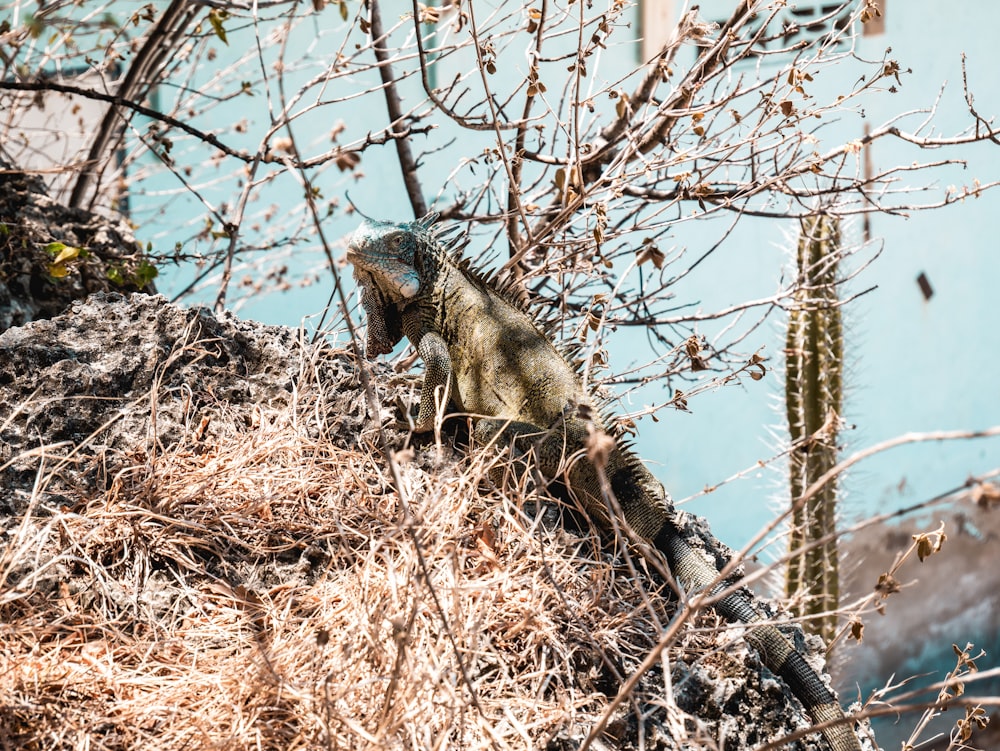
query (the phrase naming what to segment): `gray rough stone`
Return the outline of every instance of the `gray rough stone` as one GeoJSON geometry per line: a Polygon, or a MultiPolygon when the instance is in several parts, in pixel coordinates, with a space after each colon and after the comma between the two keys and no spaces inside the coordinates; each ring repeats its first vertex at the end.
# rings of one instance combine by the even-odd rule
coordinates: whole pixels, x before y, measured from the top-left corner
{"type": "Polygon", "coordinates": [[[0,157],[0,330],[60,314],[74,301],[99,291],[117,291],[125,293],[136,291],[156,292],[152,284],[141,284],[135,274],[144,261],[144,254],[126,221],[108,219],[83,210],[69,208],[49,199],[44,183],[37,177],[21,171],[0,157]],[[63,265],[68,273],[59,279],[52,276],[50,266],[54,258],[45,248],[55,242],[82,249],[83,254],[63,265]]]}
{"type": "MultiPolygon", "coordinates": [[[[66,456],[73,448],[87,443],[84,451],[47,486],[47,501],[56,502],[69,487],[77,492],[101,490],[118,465],[140,448],[168,447],[186,439],[194,426],[207,419],[208,438],[220,420],[250,424],[258,410],[287,406],[307,350],[293,330],[241,320],[227,313],[217,317],[205,309],[183,309],[156,295],[101,293],[76,303],[63,315],[13,328],[0,335],[0,466],[7,465],[0,488],[0,515],[21,514],[42,464],[42,449],[51,457],[66,456]]],[[[329,377],[352,380],[345,361],[333,360],[329,377]]]]}

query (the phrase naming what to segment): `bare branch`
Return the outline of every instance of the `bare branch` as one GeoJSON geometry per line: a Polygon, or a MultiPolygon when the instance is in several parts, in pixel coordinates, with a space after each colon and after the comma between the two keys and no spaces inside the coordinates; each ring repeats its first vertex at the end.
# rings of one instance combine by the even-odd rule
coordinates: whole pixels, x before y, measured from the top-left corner
{"type": "MultiPolygon", "coordinates": [[[[372,42],[373,50],[379,63],[379,72],[383,82],[383,89],[386,105],[391,121],[389,128],[391,132],[398,133],[398,129],[402,127],[403,114],[386,43],[387,37],[383,29],[379,4],[378,0],[369,0],[372,42]]],[[[414,215],[417,219],[427,214],[427,206],[419,180],[416,162],[409,147],[407,139],[400,137],[394,139],[403,179],[414,215]]]]}
{"type": "MultiPolygon", "coordinates": [[[[184,0],[172,0],[150,32],[142,47],[131,63],[117,93],[123,101],[142,100],[162,75],[164,61],[173,54],[198,9],[197,5],[184,0]]],[[[103,165],[112,152],[109,146],[121,118],[117,103],[113,102],[99,126],[92,143],[85,164],[74,187],[69,203],[75,208],[83,205],[88,191],[103,170],[103,165]]]]}

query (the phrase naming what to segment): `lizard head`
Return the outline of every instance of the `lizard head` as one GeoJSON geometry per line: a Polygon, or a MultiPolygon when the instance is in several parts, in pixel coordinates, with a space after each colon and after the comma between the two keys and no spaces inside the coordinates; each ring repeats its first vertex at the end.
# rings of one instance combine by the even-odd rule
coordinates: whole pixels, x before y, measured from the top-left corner
{"type": "Polygon", "coordinates": [[[355,277],[359,282],[377,285],[382,296],[389,301],[398,302],[414,298],[421,290],[418,253],[422,245],[430,239],[429,230],[436,216],[431,215],[413,222],[399,223],[365,219],[355,232],[348,245],[347,258],[355,267],[355,277]]]}

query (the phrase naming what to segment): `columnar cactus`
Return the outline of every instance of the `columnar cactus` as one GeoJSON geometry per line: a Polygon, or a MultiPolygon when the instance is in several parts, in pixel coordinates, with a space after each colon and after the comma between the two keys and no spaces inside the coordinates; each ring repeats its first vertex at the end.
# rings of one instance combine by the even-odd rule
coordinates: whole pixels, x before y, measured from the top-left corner
{"type": "Polygon", "coordinates": [[[837,298],[838,264],[841,255],[839,225],[837,218],[823,215],[803,220],[797,250],[798,282],[788,326],[786,341],[786,411],[793,449],[789,460],[791,501],[797,504],[792,513],[786,588],[794,612],[801,616],[814,616],[803,625],[828,640],[835,634],[839,591],[838,554],[836,531],[837,479],[828,482],[817,494],[798,504],[806,488],[837,463],[837,441],[843,394],[843,339],[841,313],[837,298]]]}

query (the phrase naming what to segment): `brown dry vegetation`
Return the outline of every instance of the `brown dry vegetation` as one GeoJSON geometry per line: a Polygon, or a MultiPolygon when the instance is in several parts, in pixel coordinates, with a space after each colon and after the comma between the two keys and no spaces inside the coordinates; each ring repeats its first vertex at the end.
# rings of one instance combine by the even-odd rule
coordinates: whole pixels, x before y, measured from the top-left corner
{"type": "MultiPolygon", "coordinates": [[[[393,491],[370,418],[358,437],[344,416],[362,413],[359,390],[324,383],[307,367],[288,406],[256,408],[250,421],[228,413],[222,401],[207,431],[192,409],[186,416],[187,433],[170,446],[153,439],[122,452],[103,445],[99,433],[76,447],[53,445],[38,460],[37,481],[24,514],[8,528],[0,550],[0,747],[31,749],[576,748],[626,677],[648,653],[670,616],[665,596],[649,598],[610,544],[603,544],[587,529],[563,528],[556,501],[528,492],[491,492],[484,457],[467,462],[448,444],[400,452],[402,495],[393,491]],[[91,492],[83,482],[48,492],[71,476],[66,467],[108,467],[101,492],[91,492]]],[[[746,741],[746,708],[763,704],[773,726],[749,731],[758,743],[802,724],[782,710],[783,688],[759,675],[759,663],[709,616],[700,616],[706,630],[688,629],[610,723],[608,740],[617,748],[706,748],[737,732],[746,741]],[[698,707],[698,721],[664,696],[698,707]],[[727,697],[716,694],[716,681],[731,685],[727,697]]],[[[155,416],[167,396],[154,390],[131,407],[155,416]]],[[[324,356],[346,364],[348,356],[326,350],[324,356]]]]}

